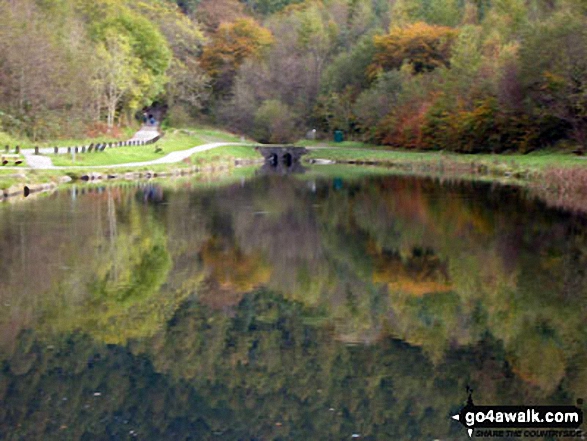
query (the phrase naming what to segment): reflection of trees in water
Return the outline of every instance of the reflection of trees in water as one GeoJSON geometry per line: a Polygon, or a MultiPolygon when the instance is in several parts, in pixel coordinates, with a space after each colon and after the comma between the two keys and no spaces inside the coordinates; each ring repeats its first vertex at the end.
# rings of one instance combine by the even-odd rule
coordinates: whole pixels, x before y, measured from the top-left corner
{"type": "MultiPolygon", "coordinates": [[[[111,247],[109,251],[112,254],[116,253],[116,245],[117,227],[115,207],[113,197],[111,191],[107,191],[108,199],[108,226],[109,238],[111,247]]],[[[116,266],[114,268],[115,278],[118,272],[116,266]]]]}
{"type": "Polygon", "coordinates": [[[374,264],[373,279],[376,284],[385,284],[391,292],[402,292],[415,297],[420,297],[430,293],[442,293],[449,292],[454,289],[449,279],[447,265],[443,262],[430,250],[413,249],[411,255],[402,257],[398,254],[388,254],[380,250],[374,256],[374,264]]]}
{"type": "Polygon", "coordinates": [[[586,256],[584,228],[578,219],[571,219],[520,197],[513,189],[492,188],[478,184],[438,186],[430,180],[387,178],[357,185],[350,183],[346,192],[330,192],[323,187],[314,195],[289,180],[246,194],[246,188],[236,199],[239,205],[224,211],[232,214],[236,242],[245,250],[264,253],[274,269],[268,286],[306,304],[324,307],[344,340],[364,341],[368,331],[381,335],[382,324],[391,334],[423,349],[438,362],[459,346],[470,345],[482,340],[488,332],[504,342],[508,360],[520,377],[547,392],[555,389],[573,363],[573,358],[585,350],[576,345],[577,332],[586,316],[577,305],[586,302],[585,263],[586,256]],[[268,213],[260,218],[251,217],[245,208],[251,204],[268,213]],[[389,301],[382,301],[378,287],[387,286],[389,301]],[[541,352],[547,358],[539,363],[541,352]]]}
{"type": "MultiPolygon", "coordinates": [[[[422,356],[437,369],[462,352],[475,353],[488,337],[499,342],[491,345],[498,355],[499,377],[505,372],[503,364],[537,394],[550,395],[560,386],[578,394],[587,390],[578,364],[585,356],[585,316],[587,240],[581,219],[546,210],[543,206],[523,199],[513,190],[452,183],[442,186],[427,180],[387,177],[348,182],[336,192],[319,180],[314,193],[305,183],[292,178],[262,177],[242,186],[165,195],[169,205],[146,205],[132,195],[112,193],[114,205],[96,197],[91,203],[80,197],[84,212],[76,214],[76,238],[52,224],[41,230],[26,226],[27,237],[38,241],[40,256],[30,278],[22,283],[34,293],[38,306],[7,316],[7,311],[0,313],[2,329],[13,329],[11,343],[18,330],[35,324],[41,315],[44,328],[69,332],[77,328],[102,341],[121,343],[152,337],[158,346],[171,344],[162,329],[185,299],[196,299],[218,311],[207,326],[215,334],[202,342],[203,348],[221,353],[226,332],[215,326],[231,322],[224,314],[242,308],[246,293],[264,287],[317,313],[303,319],[326,329],[329,336],[346,343],[368,343],[378,348],[390,335],[420,350],[422,356]],[[67,263],[73,270],[55,273],[51,264],[67,263]],[[116,226],[116,237],[104,236],[116,226]]],[[[155,363],[161,371],[182,370],[174,361],[181,360],[186,346],[177,346],[177,353],[155,363]]],[[[19,255],[11,237],[0,237],[10,251],[8,263],[16,268],[19,255]]],[[[473,380],[495,388],[499,381],[483,369],[473,380]]],[[[20,292],[15,278],[9,287],[0,285],[0,293],[20,292]]],[[[213,375],[215,364],[191,369],[213,375]]],[[[237,364],[244,360],[244,351],[229,356],[237,364]]],[[[63,213],[48,213],[44,218],[67,219],[63,213]]],[[[270,321],[272,311],[258,315],[270,321]]],[[[205,331],[195,326],[192,336],[205,331]]]]}
{"type": "MultiPolygon", "coordinates": [[[[364,439],[467,439],[461,427],[448,418],[466,400],[465,385],[474,385],[476,400],[489,403],[518,404],[521,396],[527,403],[545,400],[539,390],[530,387],[512,373],[500,343],[488,337],[473,347],[456,350],[446,359],[433,364],[422,350],[393,339],[385,338],[372,345],[346,345],[333,341],[330,326],[316,326],[323,312],[285,299],[280,295],[261,291],[245,296],[232,317],[194,301],[185,301],[157,335],[130,343],[128,348],[102,344],[79,334],[65,334],[51,341],[53,348],[46,351],[46,337],[27,332],[19,336],[17,349],[2,360],[3,377],[0,382],[0,399],[5,405],[0,410],[0,437],[10,432],[26,439],[126,438],[132,429],[140,439],[343,439],[360,432],[364,439]]],[[[547,397],[550,403],[568,403],[564,393],[560,391],[547,397]]]]}
{"type": "Polygon", "coordinates": [[[266,284],[271,275],[271,268],[259,253],[244,254],[232,241],[227,241],[212,236],[203,246],[200,253],[203,265],[207,274],[206,281],[197,292],[199,300],[209,305],[219,308],[237,306],[245,294],[260,286],[266,284]]]}
{"type": "MultiPolygon", "coordinates": [[[[20,306],[27,308],[37,324],[50,330],[69,332],[78,329],[89,332],[98,339],[113,343],[125,342],[130,336],[136,337],[153,333],[173,311],[171,307],[178,300],[174,292],[158,296],[169,274],[172,262],[167,249],[167,240],[163,226],[150,216],[145,216],[145,209],[140,207],[131,199],[121,196],[120,192],[108,189],[105,193],[92,195],[93,203],[88,206],[80,200],[89,213],[79,214],[79,221],[62,229],[72,236],[62,236],[60,224],[52,224],[56,241],[54,248],[38,245],[39,251],[45,260],[34,262],[44,271],[39,271],[40,279],[34,274],[32,283],[35,303],[20,306]],[[49,283],[44,282],[43,277],[47,278],[49,283]]],[[[36,234],[36,227],[24,222],[27,233],[36,234]]],[[[52,231],[45,232],[44,238],[52,245],[52,231]]],[[[15,283],[10,287],[19,292],[19,284],[15,283]]],[[[55,213],[48,213],[47,218],[55,217],[55,213]]],[[[0,324],[5,317],[0,317],[0,324]]]]}
{"type": "MultiPolygon", "coordinates": [[[[189,196],[191,212],[205,213],[192,230],[181,228],[186,240],[198,237],[193,246],[200,251],[196,258],[207,276],[206,285],[199,290],[201,299],[216,308],[234,308],[244,293],[262,284],[291,299],[325,311],[320,323],[329,323],[338,339],[348,342],[374,342],[388,333],[422,349],[438,364],[458,348],[475,345],[489,333],[504,343],[505,356],[518,376],[549,394],[573,368],[585,337],[575,332],[584,318],[583,309],[575,307],[586,299],[583,266],[585,251],[584,229],[577,219],[570,219],[521,198],[512,190],[452,184],[442,187],[425,180],[389,178],[344,186],[346,191],[332,192],[320,184],[315,194],[295,180],[264,178],[243,187],[236,186],[211,194],[189,196]],[[221,246],[211,246],[206,231],[213,231],[221,246]]],[[[168,231],[177,231],[179,219],[167,219],[168,231]]]]}

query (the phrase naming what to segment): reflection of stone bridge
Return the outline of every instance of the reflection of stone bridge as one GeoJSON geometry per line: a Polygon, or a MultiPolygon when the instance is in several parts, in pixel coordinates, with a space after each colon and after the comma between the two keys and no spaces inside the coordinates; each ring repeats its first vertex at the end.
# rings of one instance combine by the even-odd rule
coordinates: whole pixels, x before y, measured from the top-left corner
{"type": "Polygon", "coordinates": [[[269,167],[278,171],[291,172],[301,168],[300,163],[300,158],[309,152],[304,147],[282,146],[268,146],[266,147],[257,147],[256,149],[262,154],[265,159],[265,167],[269,167]]]}

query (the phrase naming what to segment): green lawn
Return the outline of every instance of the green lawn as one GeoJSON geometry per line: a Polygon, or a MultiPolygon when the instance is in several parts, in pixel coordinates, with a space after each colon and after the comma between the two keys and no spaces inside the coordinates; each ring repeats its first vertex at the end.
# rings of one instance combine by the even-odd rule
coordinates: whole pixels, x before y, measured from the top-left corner
{"type": "Polygon", "coordinates": [[[17,145],[23,148],[30,148],[34,146],[30,141],[17,139],[10,135],[4,132],[0,132],[0,148],[3,153],[6,145],[10,146],[10,151],[14,153],[14,149],[17,145]]]}
{"type": "Polygon", "coordinates": [[[123,132],[122,138],[117,138],[105,135],[93,138],[69,138],[34,142],[27,139],[18,139],[10,135],[0,131],[0,147],[3,151],[5,145],[9,145],[12,151],[17,144],[22,148],[33,148],[36,146],[43,148],[44,147],[58,147],[81,146],[88,145],[91,143],[116,142],[131,138],[135,130],[131,128],[127,128],[123,132]]]}
{"type": "MultiPolygon", "coordinates": [[[[97,166],[149,161],[160,158],[171,152],[185,150],[211,142],[239,142],[240,138],[235,135],[220,130],[207,128],[205,129],[189,128],[187,129],[170,129],[161,140],[154,144],[142,146],[130,146],[114,148],[107,148],[104,152],[81,153],[77,155],[74,162],[71,155],[49,155],[53,161],[54,165],[61,166],[97,166]],[[155,149],[162,149],[156,154],[155,149]]],[[[197,153],[198,156],[203,155],[210,158],[209,152],[197,153]]]]}
{"type": "Polygon", "coordinates": [[[261,154],[256,151],[253,146],[244,146],[226,146],[198,153],[192,156],[192,163],[199,165],[205,165],[205,164],[229,162],[234,163],[236,159],[247,160],[262,159],[261,154]]]}
{"type": "Polygon", "coordinates": [[[241,138],[237,135],[215,128],[206,126],[201,126],[197,127],[189,127],[177,129],[181,132],[188,132],[195,133],[199,137],[208,142],[241,142],[241,138]]]}
{"type": "Polygon", "coordinates": [[[534,152],[529,154],[501,154],[497,155],[487,154],[464,154],[440,152],[416,152],[392,150],[347,149],[337,148],[323,148],[310,151],[304,159],[326,159],[338,161],[370,161],[393,164],[412,164],[417,165],[446,163],[459,164],[472,164],[485,165],[495,170],[518,172],[527,172],[540,171],[550,167],[562,167],[587,166],[587,160],[572,154],[543,151],[534,152]]]}
{"type": "Polygon", "coordinates": [[[338,143],[333,141],[317,140],[308,140],[304,139],[295,143],[296,146],[313,147],[322,147],[345,148],[350,148],[373,149],[385,149],[385,146],[380,146],[371,144],[367,144],[359,141],[346,141],[338,143]]]}
{"type": "Polygon", "coordinates": [[[199,137],[176,132],[165,135],[161,140],[154,144],[139,146],[129,146],[112,148],[108,148],[102,152],[81,153],[77,154],[74,161],[71,155],[48,155],[56,166],[96,166],[118,164],[147,161],[157,159],[173,151],[184,150],[207,143],[199,137]],[[156,149],[161,149],[161,152],[155,152],[156,149]]]}
{"type": "Polygon", "coordinates": [[[51,147],[62,147],[87,146],[93,143],[111,143],[118,142],[126,140],[132,138],[132,132],[126,136],[119,138],[112,137],[108,136],[101,136],[93,138],[76,138],[45,141],[40,142],[36,143],[30,143],[29,147],[38,146],[42,148],[51,147]]]}
{"type": "MultiPolygon", "coordinates": [[[[0,170],[0,189],[6,189],[14,185],[20,184],[25,182],[24,177],[19,175],[18,171],[10,170],[0,170]]],[[[0,198],[2,198],[2,194],[0,192],[0,198]]]]}
{"type": "Polygon", "coordinates": [[[24,186],[33,183],[42,183],[55,182],[58,177],[62,176],[62,174],[28,170],[12,170],[0,169],[0,189],[7,189],[12,186],[20,185],[24,186]]]}

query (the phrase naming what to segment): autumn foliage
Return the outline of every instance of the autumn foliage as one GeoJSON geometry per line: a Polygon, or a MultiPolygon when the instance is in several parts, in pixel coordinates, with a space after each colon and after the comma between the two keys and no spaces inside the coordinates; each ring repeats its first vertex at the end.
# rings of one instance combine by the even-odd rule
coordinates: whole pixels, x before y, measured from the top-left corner
{"type": "Polygon", "coordinates": [[[224,23],[220,25],[211,42],[205,48],[201,58],[201,64],[208,74],[216,83],[215,87],[218,91],[222,90],[226,91],[230,90],[236,72],[246,58],[259,58],[265,49],[272,44],[273,38],[270,31],[257,24],[252,18],[243,18],[231,23],[224,23]]]}
{"type": "Polygon", "coordinates": [[[345,131],[345,138],[412,149],[438,149],[470,153],[515,151],[527,152],[546,146],[569,146],[579,153],[587,151],[587,19],[581,1],[563,0],[559,2],[508,0],[498,2],[442,0],[304,0],[141,0],[61,0],[57,2],[25,0],[0,3],[0,131],[35,139],[82,132],[98,122],[106,122],[110,131],[133,122],[142,107],[158,102],[168,107],[169,124],[188,124],[202,118],[263,141],[293,142],[310,132],[331,140],[334,130],[345,131]]]}
{"type": "Polygon", "coordinates": [[[382,71],[387,70],[398,69],[404,64],[408,64],[414,73],[420,73],[429,72],[441,66],[446,67],[450,65],[450,49],[458,34],[458,30],[444,26],[435,26],[419,22],[404,28],[393,28],[388,35],[374,37],[376,52],[372,63],[369,67],[369,73],[372,78],[382,71]]]}

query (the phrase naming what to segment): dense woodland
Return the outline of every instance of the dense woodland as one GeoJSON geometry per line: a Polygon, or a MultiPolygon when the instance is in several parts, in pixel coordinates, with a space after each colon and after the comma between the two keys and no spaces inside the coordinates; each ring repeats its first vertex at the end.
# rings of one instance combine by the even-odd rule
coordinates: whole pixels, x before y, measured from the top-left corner
{"type": "Polygon", "coordinates": [[[314,128],[324,138],[341,129],[348,138],[414,149],[444,149],[463,152],[516,150],[526,152],[548,145],[587,147],[587,3],[583,0],[188,0],[169,1],[157,0],[3,0],[0,4],[0,122],[2,131],[35,139],[106,130],[133,123],[143,107],[157,103],[168,108],[167,123],[182,126],[199,119],[216,123],[263,141],[280,142],[298,139],[314,128]]]}

